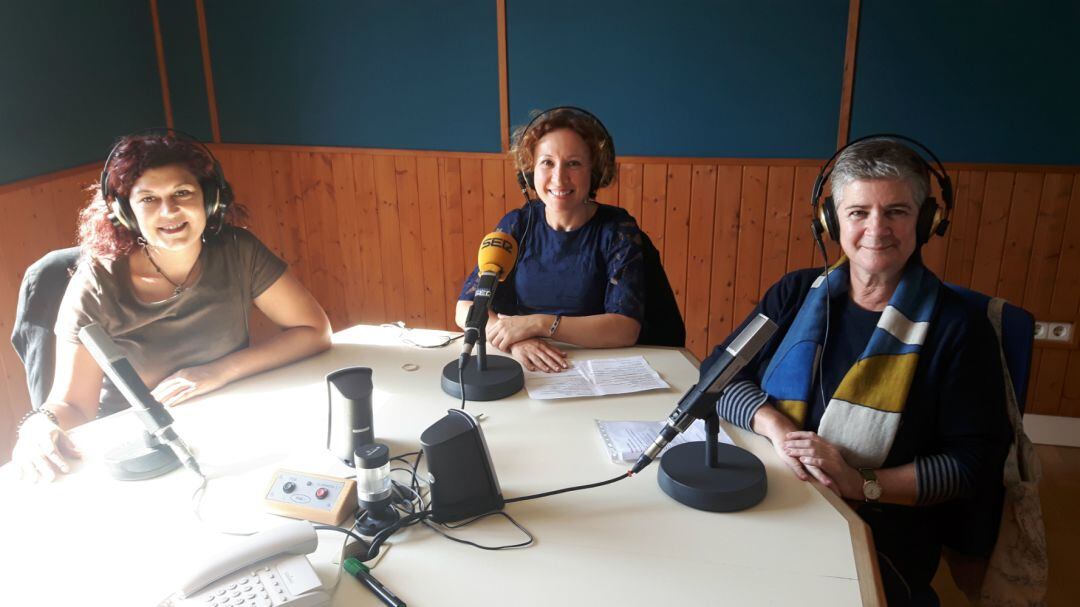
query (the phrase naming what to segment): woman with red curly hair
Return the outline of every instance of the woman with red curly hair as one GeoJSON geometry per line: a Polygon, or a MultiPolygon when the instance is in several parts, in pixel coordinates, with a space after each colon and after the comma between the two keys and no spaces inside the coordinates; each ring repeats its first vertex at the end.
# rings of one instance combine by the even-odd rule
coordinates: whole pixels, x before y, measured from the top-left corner
{"type": "Polygon", "coordinates": [[[123,137],[107,160],[102,182],[79,217],[79,240],[83,255],[64,295],[56,323],[56,360],[53,386],[45,403],[22,421],[13,457],[24,478],[49,480],[69,469],[66,457],[79,457],[65,430],[128,406],[110,382],[103,382],[103,373],[77,336],[81,327],[97,322],[114,339],[158,400],[169,407],[219,388],[235,380],[315,354],[330,346],[330,325],[324,310],[278,258],[249,232],[235,225],[245,215],[241,206],[231,204],[231,191],[211,154],[201,143],[171,133],[123,137]],[[249,347],[248,316],[252,304],[284,330],[267,340],[249,347]]]}

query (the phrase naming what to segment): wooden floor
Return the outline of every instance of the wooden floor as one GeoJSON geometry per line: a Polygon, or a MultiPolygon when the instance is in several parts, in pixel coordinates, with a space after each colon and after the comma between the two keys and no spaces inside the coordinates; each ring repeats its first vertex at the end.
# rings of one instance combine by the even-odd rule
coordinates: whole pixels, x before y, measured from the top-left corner
{"type": "MultiPolygon", "coordinates": [[[[1037,445],[1036,449],[1041,460],[1043,477],[1040,488],[1047,539],[1050,567],[1047,603],[1050,607],[1080,605],[1080,543],[1080,448],[1060,447],[1037,445]]],[[[943,563],[933,584],[939,595],[944,606],[963,606],[969,604],[951,580],[943,563]]]]}

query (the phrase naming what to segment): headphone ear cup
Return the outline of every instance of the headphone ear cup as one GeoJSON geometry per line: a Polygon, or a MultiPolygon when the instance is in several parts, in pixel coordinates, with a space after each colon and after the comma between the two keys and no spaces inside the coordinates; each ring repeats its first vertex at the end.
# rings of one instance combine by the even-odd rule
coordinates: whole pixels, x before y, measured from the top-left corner
{"type": "Polygon", "coordinates": [[[840,239],[840,232],[839,223],[836,210],[835,202],[832,196],[827,196],[821,208],[821,222],[824,226],[831,240],[838,243],[840,239]]]}
{"type": "Polygon", "coordinates": [[[939,226],[940,213],[940,209],[934,197],[928,197],[923,202],[919,210],[916,229],[917,233],[917,240],[920,245],[928,242],[939,226]]]}
{"type": "Polygon", "coordinates": [[[523,173],[526,182],[529,188],[535,192],[536,188],[534,182],[534,172],[529,171],[523,173]]]}
{"type": "Polygon", "coordinates": [[[134,218],[128,211],[130,205],[128,201],[118,196],[114,196],[113,202],[109,205],[110,209],[108,216],[110,220],[115,227],[128,230],[132,232],[136,235],[141,235],[137,222],[134,218]]]}

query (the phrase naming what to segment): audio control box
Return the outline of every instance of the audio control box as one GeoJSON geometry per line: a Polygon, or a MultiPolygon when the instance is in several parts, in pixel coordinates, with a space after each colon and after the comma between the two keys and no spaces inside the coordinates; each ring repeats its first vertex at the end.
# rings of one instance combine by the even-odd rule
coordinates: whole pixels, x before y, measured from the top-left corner
{"type": "Polygon", "coordinates": [[[283,469],[274,472],[264,496],[264,507],[270,512],[287,517],[338,526],[348,518],[354,515],[357,509],[356,480],[283,469]]]}

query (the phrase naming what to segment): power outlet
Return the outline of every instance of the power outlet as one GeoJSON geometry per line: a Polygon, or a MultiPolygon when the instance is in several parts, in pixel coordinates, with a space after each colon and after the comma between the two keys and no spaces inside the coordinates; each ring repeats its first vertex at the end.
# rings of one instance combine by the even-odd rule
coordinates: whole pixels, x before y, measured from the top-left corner
{"type": "Polygon", "coordinates": [[[1047,340],[1057,342],[1071,342],[1073,334],[1073,323],[1056,322],[1047,324],[1047,340]]]}
{"type": "Polygon", "coordinates": [[[1034,328],[1034,340],[1038,341],[1047,339],[1048,332],[1047,327],[1048,323],[1040,321],[1036,321],[1034,328]]]}

